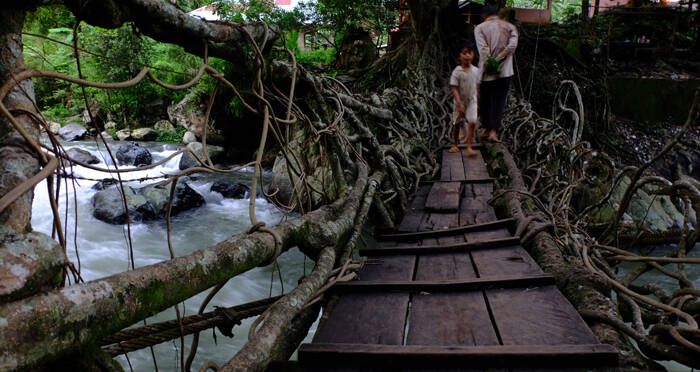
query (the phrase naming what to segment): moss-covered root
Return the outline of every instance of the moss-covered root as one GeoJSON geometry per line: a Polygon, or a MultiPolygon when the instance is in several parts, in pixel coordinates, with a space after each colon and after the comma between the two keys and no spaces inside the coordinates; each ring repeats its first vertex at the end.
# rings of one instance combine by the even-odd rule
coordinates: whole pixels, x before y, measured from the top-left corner
{"type": "MultiPolygon", "coordinates": [[[[524,245],[543,270],[554,276],[557,286],[578,311],[589,310],[605,313],[615,318],[620,318],[617,306],[606,294],[610,294],[610,289],[606,282],[586,270],[581,260],[577,257],[564,255],[549,232],[541,231],[529,240],[533,243],[524,245]]],[[[615,329],[603,323],[591,323],[591,329],[600,342],[612,345],[619,350],[620,358],[620,367],[624,369],[643,370],[658,366],[652,361],[645,358],[631,345],[626,336],[615,329]]],[[[498,186],[504,189],[526,191],[525,183],[519,170],[509,151],[502,143],[488,151],[481,151],[488,156],[487,164],[503,184],[498,186]]],[[[528,235],[528,231],[533,224],[529,224],[530,216],[536,212],[530,203],[520,199],[518,192],[506,192],[504,196],[505,206],[504,210],[515,219],[517,225],[528,223],[528,227],[523,227],[523,236],[528,235]]]]}

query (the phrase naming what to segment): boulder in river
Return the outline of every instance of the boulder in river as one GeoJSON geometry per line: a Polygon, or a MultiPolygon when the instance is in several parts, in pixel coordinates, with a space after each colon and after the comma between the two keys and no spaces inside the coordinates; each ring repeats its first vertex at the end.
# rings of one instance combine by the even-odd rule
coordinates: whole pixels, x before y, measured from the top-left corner
{"type": "MultiPolygon", "coordinates": [[[[193,167],[200,166],[200,164],[197,160],[191,153],[193,153],[202,161],[206,161],[205,159],[203,147],[202,143],[198,142],[192,142],[187,145],[187,148],[190,152],[183,153],[179,163],[179,169],[184,170],[193,167]]],[[[210,157],[213,162],[217,162],[224,154],[224,148],[217,146],[207,145],[207,151],[210,157]]]]}
{"type": "Polygon", "coordinates": [[[142,141],[153,141],[157,139],[158,137],[158,132],[150,128],[137,128],[139,129],[134,129],[131,133],[133,140],[142,141]]]}
{"type": "Polygon", "coordinates": [[[110,178],[106,178],[99,181],[92,186],[92,189],[97,190],[103,190],[112,186],[116,185],[119,181],[116,179],[110,178]]]}
{"type": "Polygon", "coordinates": [[[120,147],[116,154],[116,157],[119,162],[119,164],[139,166],[144,165],[150,165],[152,162],[152,156],[150,152],[145,148],[134,142],[130,142],[120,147]]]}
{"type": "Polygon", "coordinates": [[[52,122],[48,122],[49,130],[54,134],[58,134],[60,130],[62,127],[60,123],[51,121],[52,122]]]}
{"type": "Polygon", "coordinates": [[[89,164],[96,164],[100,163],[100,160],[90,152],[86,150],[78,148],[72,148],[68,150],[67,149],[66,153],[69,157],[77,161],[89,164]]]}
{"type": "Polygon", "coordinates": [[[159,120],[159,121],[155,123],[153,127],[156,131],[172,133],[176,131],[173,125],[167,120],[159,120]]]}
{"type": "Polygon", "coordinates": [[[187,144],[189,144],[197,141],[196,135],[192,132],[191,131],[187,131],[183,136],[182,143],[187,144]]]}
{"type": "Polygon", "coordinates": [[[87,130],[82,126],[78,124],[72,123],[63,127],[59,130],[59,134],[64,140],[69,141],[74,141],[81,140],[85,138],[87,134],[87,130]]]}
{"type": "Polygon", "coordinates": [[[132,138],[130,129],[124,129],[117,131],[116,134],[118,140],[123,141],[131,140],[132,138]]]}
{"type": "Polygon", "coordinates": [[[217,181],[211,186],[210,191],[220,193],[224,198],[243,199],[250,192],[250,188],[246,185],[241,183],[235,182],[217,181]]]}
{"type": "MultiPolygon", "coordinates": [[[[121,188],[117,187],[110,187],[95,194],[92,199],[93,208],[93,215],[98,219],[111,224],[125,224],[127,220],[127,215],[124,208],[124,203],[122,199],[121,188]]],[[[124,190],[130,218],[131,221],[141,221],[154,219],[157,215],[156,211],[150,201],[144,196],[135,192],[133,188],[125,185],[124,190]]]]}
{"type": "MultiPolygon", "coordinates": [[[[132,221],[147,221],[162,218],[167,214],[167,210],[170,192],[170,184],[160,184],[147,186],[139,189],[134,189],[129,186],[124,186],[129,214],[132,221]]],[[[94,217],[111,224],[124,224],[126,221],[121,194],[119,187],[108,187],[95,194],[92,200],[94,217]]],[[[205,202],[204,198],[187,184],[183,182],[179,182],[176,187],[172,205],[171,216],[177,215],[182,212],[202,206],[205,202]]]]}

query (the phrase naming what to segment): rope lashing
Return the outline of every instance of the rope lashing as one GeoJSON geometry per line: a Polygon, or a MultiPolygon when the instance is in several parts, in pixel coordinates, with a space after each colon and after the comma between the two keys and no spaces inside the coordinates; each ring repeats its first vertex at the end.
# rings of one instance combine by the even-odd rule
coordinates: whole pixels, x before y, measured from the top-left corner
{"type": "Polygon", "coordinates": [[[275,241],[275,251],[272,257],[259,265],[260,266],[266,266],[274,263],[281,253],[283,244],[282,239],[279,233],[273,229],[267,228],[264,222],[261,221],[256,223],[244,232],[247,234],[251,234],[254,232],[259,231],[268,233],[272,235],[275,241]]]}
{"type": "MultiPolygon", "coordinates": [[[[276,296],[240,305],[226,308],[220,306],[213,311],[202,314],[194,315],[182,318],[183,335],[187,335],[211,328],[217,327],[224,336],[233,337],[232,328],[240,324],[241,320],[262,314],[267,308],[283,296],[276,296]]],[[[112,357],[172,340],[181,336],[181,330],[177,319],[164,322],[156,323],[142,327],[123,330],[103,339],[101,345],[111,345],[102,349],[112,357]]]]}

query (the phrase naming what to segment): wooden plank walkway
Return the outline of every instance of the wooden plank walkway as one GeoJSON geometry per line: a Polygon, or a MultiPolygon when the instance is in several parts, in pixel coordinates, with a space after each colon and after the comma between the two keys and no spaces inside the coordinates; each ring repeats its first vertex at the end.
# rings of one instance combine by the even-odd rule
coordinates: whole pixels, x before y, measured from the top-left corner
{"type": "Polygon", "coordinates": [[[378,246],[365,249],[359,254],[373,258],[358,274],[359,280],[333,286],[334,296],[324,310],[321,323],[312,342],[299,348],[299,366],[301,370],[366,371],[417,371],[438,370],[461,371],[498,370],[507,371],[581,369],[613,370],[617,365],[617,352],[612,346],[600,344],[572,306],[557,289],[551,276],[543,272],[508,229],[513,223],[512,219],[498,219],[488,202],[493,190],[481,153],[469,158],[443,150],[441,180],[423,184],[416,194],[406,215],[395,233],[380,236],[378,246]]]}

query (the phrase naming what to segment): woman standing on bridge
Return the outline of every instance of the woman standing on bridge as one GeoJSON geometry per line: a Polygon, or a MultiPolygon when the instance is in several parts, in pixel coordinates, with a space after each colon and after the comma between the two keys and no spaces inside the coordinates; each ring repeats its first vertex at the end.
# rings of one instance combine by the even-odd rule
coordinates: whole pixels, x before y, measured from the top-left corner
{"type": "Polygon", "coordinates": [[[488,5],[483,8],[482,15],[485,19],[474,30],[479,55],[479,69],[482,73],[479,102],[482,123],[486,130],[485,136],[492,142],[499,142],[496,132],[500,127],[510,81],[513,75],[513,55],[517,47],[518,39],[518,34],[514,25],[498,17],[498,10],[494,6],[488,5]]]}

